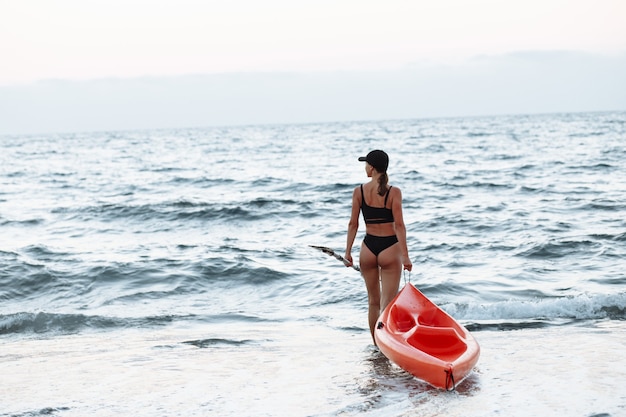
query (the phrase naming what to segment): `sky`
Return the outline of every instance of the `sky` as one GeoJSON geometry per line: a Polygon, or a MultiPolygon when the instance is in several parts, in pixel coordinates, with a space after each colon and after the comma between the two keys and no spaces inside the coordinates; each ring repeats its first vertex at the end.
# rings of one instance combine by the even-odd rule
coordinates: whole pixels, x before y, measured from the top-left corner
{"type": "Polygon", "coordinates": [[[265,123],[299,123],[349,120],[459,116],[503,113],[626,110],[626,2],[622,0],[385,0],[290,0],[169,1],[161,0],[0,0],[0,133],[17,133],[181,127],[265,123]]]}

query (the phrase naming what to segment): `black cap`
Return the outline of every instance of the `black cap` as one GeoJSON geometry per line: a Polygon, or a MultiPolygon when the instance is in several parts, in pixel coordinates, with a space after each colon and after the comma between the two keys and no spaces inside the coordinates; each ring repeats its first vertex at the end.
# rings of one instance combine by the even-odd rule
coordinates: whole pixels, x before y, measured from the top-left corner
{"type": "Polygon", "coordinates": [[[384,151],[380,150],[373,150],[366,155],[368,156],[363,157],[359,157],[358,160],[363,162],[363,161],[368,163],[375,168],[378,172],[382,173],[387,171],[388,166],[389,162],[389,157],[384,151]]]}

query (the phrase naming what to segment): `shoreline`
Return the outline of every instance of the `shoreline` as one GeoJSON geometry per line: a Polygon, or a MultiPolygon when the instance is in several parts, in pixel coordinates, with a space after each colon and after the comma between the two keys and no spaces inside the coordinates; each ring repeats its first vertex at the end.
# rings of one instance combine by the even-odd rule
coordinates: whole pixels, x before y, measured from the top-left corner
{"type": "MultiPolygon", "coordinates": [[[[626,365],[623,361],[623,347],[626,343],[626,322],[605,320],[558,327],[504,331],[488,330],[473,333],[481,346],[481,357],[474,371],[452,392],[437,390],[414,378],[386,360],[369,342],[369,334],[362,330],[334,328],[323,322],[267,324],[247,329],[249,338],[236,344],[224,339],[207,338],[208,326],[162,330],[129,329],[122,331],[38,338],[5,339],[0,361],[0,370],[5,376],[0,384],[5,400],[0,403],[0,416],[39,415],[45,410],[59,416],[135,414],[140,415],[203,415],[209,412],[231,417],[248,413],[264,416],[349,416],[353,415],[418,417],[441,415],[464,417],[543,415],[548,416],[620,416],[626,411],[626,365]],[[320,339],[333,341],[320,345],[320,339]]],[[[241,334],[242,329],[232,329],[231,334],[241,334]]]]}

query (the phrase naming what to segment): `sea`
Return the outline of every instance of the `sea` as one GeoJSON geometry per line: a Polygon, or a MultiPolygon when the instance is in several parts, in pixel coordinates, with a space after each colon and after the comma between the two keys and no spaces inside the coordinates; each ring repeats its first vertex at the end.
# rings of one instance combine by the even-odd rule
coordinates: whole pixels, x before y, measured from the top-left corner
{"type": "MultiPolygon", "coordinates": [[[[428,417],[543,416],[617,417],[626,415],[626,112],[603,112],[147,130],[0,136],[0,417],[71,416],[382,416],[428,417]],[[368,180],[359,157],[374,149],[383,149],[390,155],[389,183],[401,189],[413,272],[403,274],[401,285],[414,285],[469,330],[481,346],[481,356],[473,372],[452,391],[436,390],[388,361],[372,343],[367,324],[367,295],[360,273],[309,245],[329,246],[343,256],[353,189],[368,180]]],[[[353,254],[356,260],[365,227],[361,221],[353,254]]]]}

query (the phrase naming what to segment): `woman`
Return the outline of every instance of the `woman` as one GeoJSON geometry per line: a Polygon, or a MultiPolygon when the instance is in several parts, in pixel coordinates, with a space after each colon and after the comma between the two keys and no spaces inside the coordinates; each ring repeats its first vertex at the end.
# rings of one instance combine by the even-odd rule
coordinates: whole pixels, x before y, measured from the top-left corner
{"type": "Polygon", "coordinates": [[[402,268],[411,272],[412,264],[409,258],[406,240],[406,230],[402,213],[402,195],[399,188],[388,185],[387,171],[389,160],[388,156],[383,150],[373,150],[365,157],[360,157],[358,161],[366,161],[365,170],[371,181],[354,189],[352,200],[352,210],[348,227],[345,257],[351,267],[353,261],[351,250],[359,227],[359,211],[362,211],[366,227],[366,235],[361,246],[359,262],[368,293],[368,318],[370,330],[373,338],[376,322],[381,312],[392,300],[398,292],[402,268]]]}

